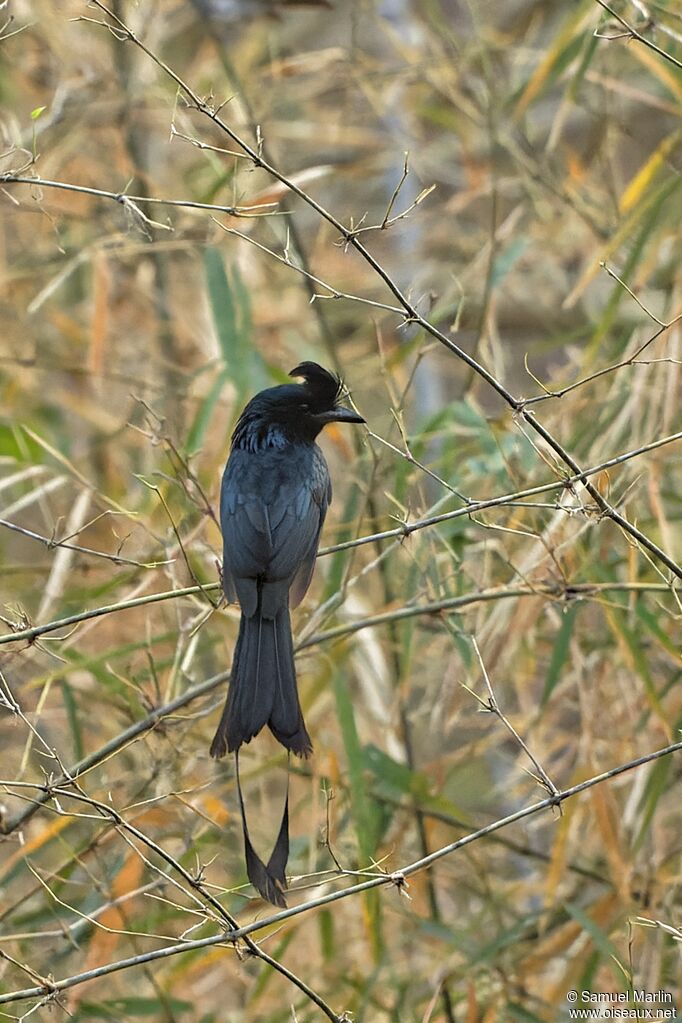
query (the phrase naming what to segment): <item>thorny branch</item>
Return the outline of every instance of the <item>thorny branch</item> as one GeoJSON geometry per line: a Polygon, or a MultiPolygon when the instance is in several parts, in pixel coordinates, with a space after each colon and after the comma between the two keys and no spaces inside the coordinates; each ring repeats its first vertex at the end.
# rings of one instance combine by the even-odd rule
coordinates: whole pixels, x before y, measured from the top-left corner
{"type": "Polygon", "coordinates": [[[559,398],[595,380],[629,366],[647,363],[640,359],[641,354],[662,335],[682,320],[682,312],[667,322],[660,320],[651,310],[647,308],[629,287],[606,263],[602,262],[601,266],[609,276],[617,282],[631,297],[647,316],[655,322],[659,328],[656,332],[636,348],[632,355],[618,362],[602,368],[562,388],[548,388],[531,372],[526,361],[526,370],[538,386],[542,388],[543,394],[525,399],[526,406],[545,401],[550,398],[559,398]]]}
{"type": "MultiPolygon", "coordinates": [[[[544,596],[551,600],[563,601],[593,598],[611,592],[650,593],[669,593],[669,586],[661,583],[585,583],[570,585],[539,585],[508,588],[502,587],[427,603],[419,603],[341,625],[313,635],[298,643],[294,649],[301,650],[350,635],[362,630],[409,618],[454,613],[476,604],[511,599],[544,596]]],[[[188,689],[171,701],[154,709],[151,713],[78,762],[54,783],[58,785],[78,779],[143,734],[157,726],[162,720],[202,696],[207,695],[229,679],[229,672],[222,672],[188,689]]],[[[48,796],[39,796],[14,819],[0,822],[0,834],[10,834],[27,821],[47,800],[48,796]]],[[[185,591],[169,591],[164,597],[169,598],[185,591]]],[[[8,689],[9,698],[13,701],[9,708],[14,710],[14,699],[8,689]]],[[[199,587],[190,587],[192,593],[199,593],[199,587]]]]}
{"type": "MultiPolygon", "coordinates": [[[[309,985],[281,963],[266,953],[250,936],[249,928],[239,928],[238,922],[222,905],[202,881],[201,874],[193,875],[176,859],[138,828],[129,822],[111,805],[77,791],[60,787],[53,783],[46,784],[0,781],[0,786],[11,789],[36,789],[44,796],[46,802],[52,802],[57,813],[62,816],[73,816],[61,806],[60,800],[74,800],[92,807],[96,812],[96,818],[110,821],[148,866],[153,866],[131,840],[136,839],[170,867],[183,881],[179,881],[159,867],[155,868],[162,878],[175,886],[204,911],[207,920],[223,926],[224,933],[219,942],[227,941],[233,945],[242,938],[249,952],[283,975],[297,987],[335,1023],[342,1023],[342,1019],[328,1005],[309,985]]],[[[46,978],[38,993],[49,1003],[62,988],[59,983],[46,978]]],[[[99,969],[91,972],[93,976],[102,976],[111,971],[99,969]]],[[[0,996],[0,1004],[14,1001],[13,996],[0,996]]],[[[137,957],[138,961],[145,962],[144,957],[137,957]]],[[[0,956],[5,955],[0,949],[0,956]]]]}
{"type": "MultiPolygon", "coordinates": [[[[554,482],[481,501],[471,501],[461,508],[410,522],[404,522],[398,527],[357,538],[321,549],[318,553],[319,557],[388,539],[402,541],[414,532],[465,516],[471,516],[486,509],[507,506],[526,498],[556,491],[570,490],[589,476],[597,474],[647,452],[682,440],[682,431],[614,457],[558,482],[554,482]]],[[[47,633],[115,612],[186,596],[195,596],[203,592],[211,592],[219,589],[220,583],[209,583],[202,586],[191,586],[143,596],[82,612],[40,625],[22,627],[18,622],[11,632],[0,635],[0,645],[20,641],[32,642],[47,633]]],[[[670,589],[663,585],[662,590],[670,589]]]]}
{"type": "Polygon", "coordinates": [[[50,550],[61,547],[91,556],[103,558],[117,564],[124,564],[147,569],[155,568],[172,563],[172,559],[150,562],[142,562],[125,557],[118,552],[114,554],[95,550],[84,546],[70,543],[65,539],[59,539],[55,537],[46,537],[34,531],[4,519],[0,518],[0,525],[6,528],[42,543],[50,550]]]}
{"type": "MultiPolygon", "coordinates": [[[[402,316],[405,322],[416,322],[464,361],[489,384],[532,429],[539,433],[573,471],[573,475],[562,481],[482,502],[474,502],[461,509],[409,523],[403,523],[398,528],[336,545],[319,553],[324,554],[386,539],[402,542],[411,532],[480,510],[513,504],[527,496],[563,489],[582,483],[603,512],[679,576],[677,566],[644,535],[619,515],[605,500],[599,501],[588,485],[586,478],[606,467],[618,464],[628,458],[679,439],[682,434],[677,434],[638,449],[634,452],[607,461],[595,469],[581,470],[557,442],[532,418],[527,406],[546,397],[558,396],[598,376],[633,362],[639,353],[670,325],[660,324],[663,329],[643,345],[633,357],[558,392],[549,393],[536,399],[516,399],[481,365],[461,351],[453,342],[422,317],[397,288],[391,279],[358,240],[358,235],[373,229],[368,227],[345,228],[303,191],[263,160],[263,149],[260,138],[256,151],[244,144],[220,119],[217,111],[196,98],[179,78],[149,50],[120,22],[115,34],[122,41],[130,40],[139,46],[183,88],[200,111],[224,129],[255,163],[272,174],[337,228],[346,244],[354,247],[384,281],[400,303],[400,308],[386,305],[339,292],[311,275],[307,277],[331,292],[327,297],[362,301],[402,316]]],[[[560,806],[563,800],[622,772],[669,754],[681,748],[682,744],[677,743],[605,773],[562,792],[553,789],[550,798],[494,823],[398,871],[373,877],[367,881],[241,928],[222,911],[222,916],[230,925],[229,929],[197,942],[183,942],[96,969],[56,982],[37,977],[42,986],[1,996],[0,1003],[41,996],[46,1004],[61,991],[92,978],[192,949],[234,942],[264,927],[336,900],[380,885],[393,884],[401,891],[409,874],[426,868],[438,859],[517,820],[548,807],[560,806]]],[[[61,787],[78,778],[148,729],[152,728],[164,717],[202,695],[209,693],[228,676],[222,673],[187,691],[176,700],[158,708],[146,718],[114,739],[106,746],[85,758],[68,774],[48,786],[39,786],[40,793],[28,808],[28,815],[11,823],[16,827],[42,805],[60,799],[78,799],[78,793],[61,787]]],[[[664,592],[671,589],[665,585],[637,584],[583,584],[579,586],[541,587],[473,594],[469,599],[475,601],[542,593],[553,599],[565,600],[585,596],[591,597],[612,589],[629,590],[635,592],[664,592]]],[[[200,595],[201,587],[188,587],[112,605],[59,621],[16,631],[0,638],[0,644],[22,639],[32,642],[45,632],[129,607],[184,596],[200,595]]],[[[225,207],[174,200],[149,199],[31,178],[26,178],[26,183],[86,192],[119,202],[146,224],[160,228],[167,227],[150,220],[140,209],[130,207],[139,202],[154,202],[198,208],[237,216],[254,214],[245,212],[251,207],[225,207]]],[[[361,628],[417,614],[438,614],[454,610],[461,605],[444,600],[399,609],[363,622],[346,625],[310,637],[300,648],[348,634],[361,628]]],[[[297,978],[255,946],[252,951],[285,975],[318,1004],[330,1019],[340,1021],[339,1017],[297,978]]],[[[376,229],[384,229],[410,211],[394,216],[390,216],[404,177],[394,193],[383,221],[376,229]]],[[[86,799],[99,812],[108,814],[118,828],[126,826],[124,820],[107,805],[86,799]]],[[[183,868],[154,844],[154,851],[163,857],[170,866],[183,872],[183,868]]],[[[294,269],[301,270],[290,261],[265,248],[272,256],[294,269]]],[[[85,554],[108,557],[98,552],[72,545],[85,554]]],[[[200,883],[185,871],[184,876],[198,890],[200,883]]],[[[97,6],[112,18],[117,17],[103,5],[95,0],[97,6]]],[[[34,538],[50,544],[46,538],[34,533],[34,538]]],[[[139,832],[136,837],[147,843],[146,836],[139,832]]],[[[634,37],[649,45],[647,40],[634,33],[634,37]]],[[[10,523],[5,523],[10,527],[31,534],[10,523]]],[[[2,180],[21,181],[18,176],[2,180]]],[[[216,584],[203,589],[218,589],[216,584]]]]}
{"type": "MultiPolygon", "coordinates": [[[[33,998],[51,998],[60,992],[95,978],[186,952],[236,942],[264,929],[278,925],[293,918],[341,900],[379,887],[394,886],[401,892],[408,878],[432,866],[440,860],[469,845],[514,823],[560,805],[567,800],[593,787],[632,770],[682,750],[682,740],[601,773],[508,815],[441,848],[426,856],[390,873],[379,873],[366,880],[332,892],[240,927],[235,922],[222,932],[206,938],[169,945],[154,951],[124,959],[57,981],[53,981],[0,995],[0,1005],[33,998]]],[[[71,797],[71,793],[52,789],[51,796],[71,797]]],[[[340,1023],[343,1018],[329,1011],[328,1017],[340,1023]]],[[[100,804],[106,813],[116,812],[104,804],[100,804]]],[[[265,956],[261,948],[254,943],[258,955],[265,956]]],[[[278,969],[282,966],[270,961],[278,969]]],[[[177,865],[185,875],[184,868],[177,865]]]]}
{"type": "Polygon", "coordinates": [[[535,756],[501,709],[493,690],[492,685],[476,640],[473,636],[472,642],[484,679],[488,695],[488,699],[483,699],[469,686],[462,682],[463,687],[476,699],[482,710],[495,715],[506,727],[531,761],[537,773],[536,780],[540,782],[551,795],[557,795],[559,791],[535,756]]]}
{"type": "Polygon", "coordinates": [[[130,195],[124,192],[115,192],[72,183],[45,179],[38,176],[29,176],[10,172],[0,173],[0,183],[4,184],[15,183],[79,193],[114,201],[122,206],[144,225],[172,232],[172,226],[151,220],[140,208],[140,204],[158,205],[200,210],[226,214],[238,218],[248,218],[272,216],[274,211],[268,208],[276,207],[277,203],[261,203],[241,206],[212,204],[189,200],[130,195]]]}
{"type": "MultiPolygon", "coordinates": [[[[248,155],[255,167],[261,168],[282,184],[337,230],[347,245],[352,246],[384,283],[402,307],[404,321],[418,324],[464,363],[490,386],[518,417],[522,419],[572,471],[582,477],[583,471],[573,457],[527,407],[526,401],[515,396],[481,363],[459,346],[424,316],[403,292],[388,272],[359,239],[355,231],[344,226],[339,220],[293,180],[263,158],[261,145],[253,147],[223,120],[212,104],[203,99],[166,63],[137,36],[120,17],[100,0],[91,0],[93,6],[102,11],[111,20],[105,24],[121,41],[128,40],[143,51],[182,91],[191,104],[203,115],[209,119],[248,155]]],[[[682,579],[682,569],[670,555],[614,508],[589,480],[584,480],[585,487],[603,516],[610,519],[650,554],[668,568],[672,574],[682,579]]]]}
{"type": "MultiPolygon", "coordinates": [[[[597,3],[624,27],[626,37],[636,40],[641,43],[678,68],[682,68],[682,62],[672,55],[658,46],[651,40],[641,33],[630,24],[607,3],[603,0],[597,0],[597,3]]],[[[613,37],[606,36],[599,32],[599,30],[595,30],[595,36],[608,39],[613,37]]]]}

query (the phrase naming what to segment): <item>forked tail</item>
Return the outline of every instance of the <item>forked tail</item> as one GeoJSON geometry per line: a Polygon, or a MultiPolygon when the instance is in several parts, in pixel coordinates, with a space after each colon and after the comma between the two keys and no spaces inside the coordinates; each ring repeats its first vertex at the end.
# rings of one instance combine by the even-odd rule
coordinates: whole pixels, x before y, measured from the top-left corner
{"type": "Polygon", "coordinates": [[[227,699],[210,751],[211,756],[218,758],[233,750],[236,754],[236,775],[248,878],[263,898],[280,907],[286,907],[283,893],[286,888],[286,868],[289,850],[288,817],[288,792],[285,802],[277,838],[267,865],[257,854],[250,839],[239,775],[238,751],[241,745],[250,741],[267,724],[280,743],[295,754],[305,756],[312,752],[312,744],[305,726],[298,697],[290,621],[288,607],[281,608],[274,618],[267,618],[261,614],[260,601],[257,611],[251,618],[242,614],[227,699]]]}
{"type": "Polygon", "coordinates": [[[242,614],[233,660],[230,685],[223,713],[210,750],[211,756],[218,758],[238,749],[257,735],[266,724],[284,747],[297,755],[306,756],[312,752],[312,744],[306,729],[298,697],[290,619],[288,607],[281,608],[274,619],[263,617],[259,608],[251,618],[242,614]]]}

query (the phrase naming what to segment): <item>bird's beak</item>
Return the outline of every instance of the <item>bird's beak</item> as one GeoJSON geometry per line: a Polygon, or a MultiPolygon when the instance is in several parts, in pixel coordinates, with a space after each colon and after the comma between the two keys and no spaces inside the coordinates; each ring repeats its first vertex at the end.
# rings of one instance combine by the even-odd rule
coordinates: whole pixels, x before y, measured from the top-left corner
{"type": "Polygon", "coordinates": [[[365,419],[352,409],[341,406],[315,415],[316,422],[326,425],[333,422],[339,422],[361,424],[366,423],[365,419]]]}

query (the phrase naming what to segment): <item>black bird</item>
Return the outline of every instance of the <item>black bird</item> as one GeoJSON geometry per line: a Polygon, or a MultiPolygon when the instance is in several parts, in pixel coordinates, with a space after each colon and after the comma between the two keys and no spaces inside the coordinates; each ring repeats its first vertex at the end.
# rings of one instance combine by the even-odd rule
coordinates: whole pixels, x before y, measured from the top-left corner
{"type": "Polygon", "coordinates": [[[343,386],[339,378],[313,362],[302,362],[288,375],[303,378],[304,384],[286,384],[260,391],[245,407],[234,430],[230,455],[223,476],[221,494],[221,526],[223,537],[223,589],[228,602],[240,602],[241,617],[226,704],[209,753],[218,759],[233,750],[237,755],[237,776],[248,877],[263,897],[277,905],[286,906],[282,892],[286,885],[285,869],[288,857],[288,796],[285,805],[279,835],[267,866],[261,861],[250,843],[238,773],[238,751],[267,725],[286,750],[305,757],[313,751],[298,698],[289,609],[298,606],[311,582],[323,522],[332,494],[327,463],[315,440],[326,424],[334,422],[364,423],[362,416],[339,404],[343,386]]]}

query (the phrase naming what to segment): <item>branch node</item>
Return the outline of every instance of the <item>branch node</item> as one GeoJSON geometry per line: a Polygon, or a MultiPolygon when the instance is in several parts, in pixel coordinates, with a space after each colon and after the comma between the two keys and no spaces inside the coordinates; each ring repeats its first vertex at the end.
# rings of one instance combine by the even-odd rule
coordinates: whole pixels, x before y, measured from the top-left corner
{"type": "Polygon", "coordinates": [[[389,880],[398,890],[399,894],[411,900],[411,897],[408,892],[409,886],[405,874],[401,871],[395,871],[389,875],[389,880]]]}

